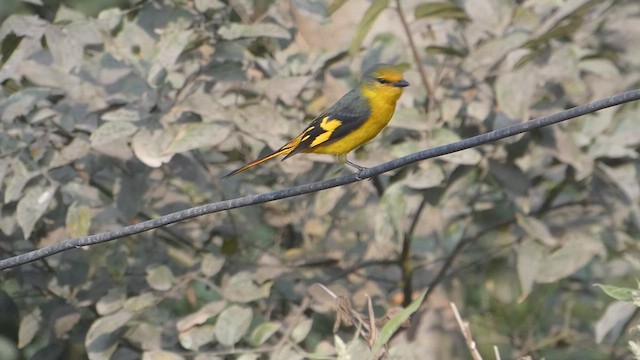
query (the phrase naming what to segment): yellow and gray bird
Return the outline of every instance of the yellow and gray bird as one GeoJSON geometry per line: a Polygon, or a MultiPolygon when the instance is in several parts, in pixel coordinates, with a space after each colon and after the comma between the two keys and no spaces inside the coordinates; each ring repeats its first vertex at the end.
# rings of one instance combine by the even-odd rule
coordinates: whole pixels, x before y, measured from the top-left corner
{"type": "Polygon", "coordinates": [[[364,73],[358,86],[351,90],[329,108],[314,119],[302,133],[274,152],[239,168],[224,176],[226,178],[248,169],[270,159],[285,154],[284,160],[298,153],[316,153],[336,155],[341,163],[346,163],[361,171],[365,168],[346,160],[346,154],[374,138],[389,122],[395,110],[397,101],[403,92],[403,88],[410,84],[403,79],[403,73],[398,66],[383,64],[377,64],[364,73]]]}

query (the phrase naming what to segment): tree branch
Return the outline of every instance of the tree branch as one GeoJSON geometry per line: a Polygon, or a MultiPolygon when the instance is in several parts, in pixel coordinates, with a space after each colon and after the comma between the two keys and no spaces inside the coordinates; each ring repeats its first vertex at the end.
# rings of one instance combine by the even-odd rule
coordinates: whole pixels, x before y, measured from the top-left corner
{"type": "Polygon", "coordinates": [[[0,270],[11,268],[41,259],[71,249],[97,244],[132,235],[170,224],[204,215],[311,193],[360,181],[419,161],[460,151],[567,120],[610,107],[633,101],[640,100],[640,88],[616,95],[554,114],[526,122],[499,129],[450,144],[420,151],[347,176],[297,186],[277,191],[221,201],[176,212],[150,220],[111,231],[65,241],[9,258],[0,260],[0,270]]]}

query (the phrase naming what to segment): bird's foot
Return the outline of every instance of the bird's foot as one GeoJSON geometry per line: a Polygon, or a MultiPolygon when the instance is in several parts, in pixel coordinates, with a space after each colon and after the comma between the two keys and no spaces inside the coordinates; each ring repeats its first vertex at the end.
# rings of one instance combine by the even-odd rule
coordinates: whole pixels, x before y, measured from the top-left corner
{"type": "Polygon", "coordinates": [[[345,163],[346,164],[356,169],[357,171],[356,176],[356,180],[360,181],[366,179],[359,176],[364,171],[369,169],[369,168],[361,166],[352,162],[348,160],[346,160],[345,163]]]}

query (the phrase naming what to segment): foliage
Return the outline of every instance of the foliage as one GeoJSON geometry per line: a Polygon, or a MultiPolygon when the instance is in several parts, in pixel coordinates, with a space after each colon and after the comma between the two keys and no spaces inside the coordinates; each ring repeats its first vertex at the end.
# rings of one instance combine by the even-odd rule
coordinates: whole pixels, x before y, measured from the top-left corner
{"type": "MultiPolygon", "coordinates": [[[[411,63],[405,77],[413,85],[405,91],[391,124],[380,136],[350,156],[360,164],[370,165],[637,87],[640,77],[640,4],[632,0],[411,2],[373,1],[148,1],[9,1],[0,26],[0,227],[3,258],[65,239],[108,230],[198,204],[310,182],[346,171],[325,155],[300,155],[283,162],[274,161],[222,182],[219,176],[294,137],[315,115],[354,85],[361,69],[378,62],[411,63]],[[395,7],[402,3],[421,64],[415,64],[395,7]],[[429,74],[423,82],[418,65],[429,74]]],[[[361,359],[369,351],[365,342],[344,325],[334,338],[330,325],[336,315],[333,302],[312,297],[308,290],[317,282],[350,299],[362,312],[370,295],[377,315],[410,302],[429,287],[423,308],[411,317],[411,329],[397,333],[388,344],[390,356],[401,358],[466,358],[465,347],[447,303],[454,301],[470,324],[481,353],[490,358],[495,344],[503,357],[607,359],[629,355],[627,326],[636,307],[611,302],[593,283],[631,288],[637,273],[640,212],[638,104],[628,104],[563,124],[392,172],[376,179],[307,196],[200,218],[91,248],[67,252],[0,274],[0,358],[79,359],[210,359],[234,354],[243,359],[330,357],[361,359]]]]}

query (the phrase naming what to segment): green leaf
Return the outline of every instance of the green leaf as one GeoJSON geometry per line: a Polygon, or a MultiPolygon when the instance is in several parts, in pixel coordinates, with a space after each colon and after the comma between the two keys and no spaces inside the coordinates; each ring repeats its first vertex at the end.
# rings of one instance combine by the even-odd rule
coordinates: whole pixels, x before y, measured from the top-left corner
{"type": "Polygon", "coordinates": [[[32,312],[26,315],[22,320],[20,324],[18,336],[18,348],[23,348],[31,343],[38,331],[41,327],[42,319],[42,314],[40,308],[35,308],[32,312]]]}
{"type": "Polygon", "coordinates": [[[216,338],[222,345],[229,346],[235,345],[246,333],[250,327],[253,316],[251,308],[241,307],[237,305],[233,305],[222,312],[217,319],[215,327],[215,334],[216,338]]]}
{"type": "Polygon", "coordinates": [[[230,133],[230,127],[212,123],[192,123],[178,127],[175,131],[175,135],[171,143],[167,148],[166,153],[179,153],[199,148],[210,147],[217,145],[226,139],[230,133]]]}
{"type": "Polygon", "coordinates": [[[637,307],[630,303],[619,301],[614,301],[608,305],[605,311],[595,325],[594,331],[595,333],[596,342],[599,343],[603,340],[608,333],[615,332],[614,329],[618,328],[629,321],[637,310],[637,307]]]}
{"type": "Polygon", "coordinates": [[[85,236],[89,233],[89,229],[91,224],[91,209],[87,206],[74,202],[67,211],[66,218],[66,226],[70,236],[74,238],[85,236]]]}
{"type": "Polygon", "coordinates": [[[137,127],[133,124],[129,122],[106,122],[97,129],[92,133],[90,138],[92,147],[99,146],[107,144],[113,141],[133,135],[137,131],[137,127]]]}
{"type": "Polygon", "coordinates": [[[312,327],[313,323],[313,319],[309,318],[304,320],[296,325],[291,333],[291,339],[296,343],[300,343],[306,338],[310,331],[312,327]]]}
{"type": "Polygon", "coordinates": [[[456,49],[452,47],[431,45],[424,48],[426,53],[433,55],[443,55],[452,56],[460,58],[464,58],[467,54],[467,52],[463,50],[456,49]]]}
{"type": "Polygon", "coordinates": [[[226,307],[227,301],[213,301],[201,307],[198,311],[187,316],[176,322],[176,327],[180,333],[185,332],[194,327],[203,324],[213,317],[219,314],[226,307]]]}
{"type": "Polygon", "coordinates": [[[134,110],[130,109],[124,108],[119,108],[115,110],[104,113],[101,117],[102,120],[107,121],[117,121],[132,122],[140,120],[144,118],[144,117],[139,110],[134,110]]]}
{"type": "Polygon", "coordinates": [[[126,298],[126,293],[121,287],[115,287],[110,289],[108,293],[99,299],[95,305],[97,313],[100,315],[107,315],[113,313],[118,310],[121,309],[125,302],[126,298]]]}
{"type": "Polygon", "coordinates": [[[234,275],[223,285],[222,290],[224,297],[228,300],[246,303],[260,299],[265,298],[269,295],[271,287],[274,282],[270,281],[260,284],[256,278],[258,275],[247,271],[241,271],[234,275]]]}
{"type": "Polygon", "coordinates": [[[328,14],[331,15],[335,12],[347,2],[349,0],[335,0],[329,5],[328,10],[328,14]]]}
{"type": "Polygon", "coordinates": [[[427,291],[426,289],[422,294],[407,307],[396,314],[383,326],[371,350],[371,354],[378,354],[380,350],[391,338],[395,334],[405,321],[409,319],[411,315],[419,309],[426,295],[427,291]]]}
{"type": "Polygon", "coordinates": [[[601,284],[593,284],[598,287],[602,290],[609,296],[619,301],[632,302],[634,301],[634,295],[636,296],[640,295],[640,291],[637,289],[619,287],[601,284]]]}
{"type": "Polygon", "coordinates": [[[215,339],[214,337],[216,329],[213,325],[204,325],[191,328],[185,332],[181,332],[178,336],[179,341],[182,346],[187,349],[197,351],[201,347],[206,344],[211,343],[215,339]]]}
{"type": "Polygon", "coordinates": [[[171,269],[165,265],[161,265],[159,266],[153,266],[147,269],[146,281],[147,281],[151,288],[161,291],[165,291],[171,289],[173,282],[173,275],[171,269]]]}
{"type": "Polygon", "coordinates": [[[276,322],[265,322],[257,326],[252,332],[250,336],[250,342],[254,347],[258,347],[262,345],[273,335],[281,329],[280,323],[276,322]]]}
{"type": "Polygon", "coordinates": [[[25,238],[29,237],[36,223],[46,211],[57,189],[57,187],[53,185],[47,188],[39,186],[30,187],[19,201],[17,207],[17,220],[19,225],[22,229],[25,238]]]}
{"type": "Polygon", "coordinates": [[[128,298],[125,302],[124,308],[132,312],[138,313],[144,310],[156,305],[161,299],[156,297],[153,293],[148,292],[140,295],[128,298]]]}
{"type": "Polygon", "coordinates": [[[225,257],[221,256],[216,256],[212,254],[208,253],[203,256],[200,267],[202,274],[208,277],[211,277],[217,274],[222,268],[225,262],[225,257]]]}
{"type": "Polygon", "coordinates": [[[594,256],[599,255],[603,257],[606,252],[602,240],[589,233],[572,232],[574,233],[567,233],[561,241],[562,245],[559,249],[544,257],[541,264],[539,271],[536,276],[536,281],[540,283],[552,283],[571,275],[589,263],[594,256]]]}
{"type": "Polygon", "coordinates": [[[363,42],[373,25],[375,21],[382,11],[386,9],[388,5],[388,0],[374,0],[370,6],[365,13],[363,17],[357,27],[355,35],[352,40],[349,47],[349,54],[352,55],[356,54],[359,50],[363,42]]]}
{"type": "Polygon", "coordinates": [[[446,18],[461,19],[468,19],[465,11],[454,4],[449,2],[431,2],[416,6],[414,14],[416,19],[424,18],[429,17],[446,18]]]}
{"type": "Polygon", "coordinates": [[[222,1],[218,0],[195,0],[194,3],[196,9],[201,12],[204,12],[208,10],[216,10],[221,9],[225,7],[225,5],[222,1]]]}
{"type": "Polygon", "coordinates": [[[278,25],[271,23],[245,24],[233,23],[219,28],[218,34],[224,39],[229,40],[233,40],[241,38],[245,38],[268,37],[284,39],[290,39],[291,37],[290,33],[284,28],[278,25]]]}
{"type": "Polygon", "coordinates": [[[150,351],[145,351],[142,355],[142,359],[147,360],[181,360],[186,359],[181,355],[173,352],[162,350],[154,350],[150,351]]]}
{"type": "Polygon", "coordinates": [[[406,211],[406,195],[404,189],[404,184],[400,182],[396,182],[389,186],[385,191],[381,199],[378,210],[375,215],[375,244],[377,253],[386,254],[397,250],[403,233],[406,211]]]}
{"type": "Polygon", "coordinates": [[[119,338],[119,330],[134,316],[131,312],[125,310],[121,310],[114,314],[98,318],[91,325],[87,333],[85,340],[85,346],[87,350],[88,358],[92,360],[97,359],[109,359],[116,349],[119,338]]]}

